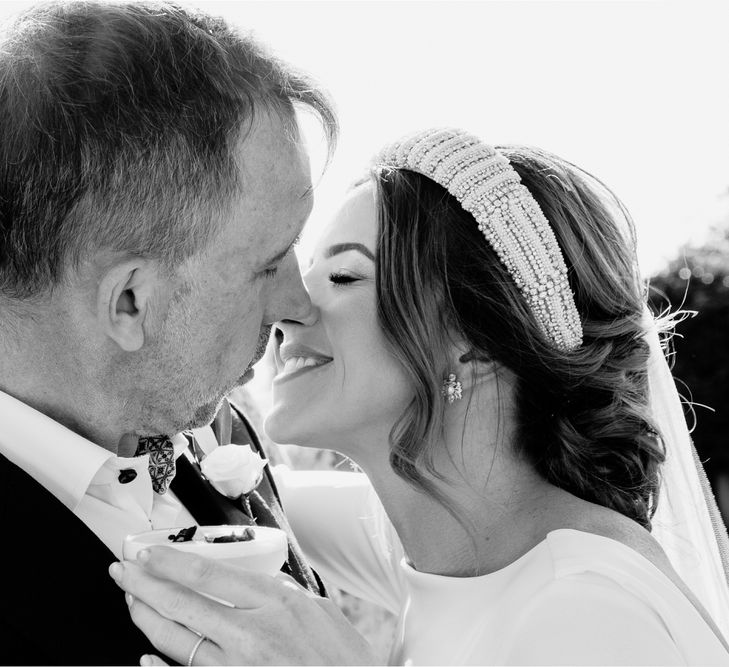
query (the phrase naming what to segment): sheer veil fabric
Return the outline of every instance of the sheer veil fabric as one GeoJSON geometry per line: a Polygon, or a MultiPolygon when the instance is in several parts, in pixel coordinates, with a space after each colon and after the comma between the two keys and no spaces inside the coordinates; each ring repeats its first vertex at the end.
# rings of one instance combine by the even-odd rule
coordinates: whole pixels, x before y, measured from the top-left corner
{"type": "Polygon", "coordinates": [[[729,539],[703,468],[690,437],[679,395],[661,344],[658,324],[646,305],[644,312],[645,336],[650,348],[648,374],[651,412],[664,440],[667,458],[662,471],[662,482],[652,532],[665,551],[676,571],[709,612],[725,637],[729,637],[729,539]]]}

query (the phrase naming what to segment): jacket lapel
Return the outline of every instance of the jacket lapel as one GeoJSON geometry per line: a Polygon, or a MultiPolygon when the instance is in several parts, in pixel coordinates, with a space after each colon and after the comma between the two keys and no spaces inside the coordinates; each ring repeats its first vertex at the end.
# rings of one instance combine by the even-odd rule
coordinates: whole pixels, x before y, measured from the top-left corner
{"type": "Polygon", "coordinates": [[[176,464],[176,474],[170,486],[172,490],[199,525],[254,525],[254,520],[249,516],[234,502],[217,492],[202,475],[197,464],[190,462],[185,455],[178,457],[176,464]]]}

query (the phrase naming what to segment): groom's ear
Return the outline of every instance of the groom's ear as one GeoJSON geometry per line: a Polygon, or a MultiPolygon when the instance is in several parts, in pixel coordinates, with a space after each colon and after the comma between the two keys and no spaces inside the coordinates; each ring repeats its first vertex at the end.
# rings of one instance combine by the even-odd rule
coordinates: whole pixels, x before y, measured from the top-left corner
{"type": "Polygon", "coordinates": [[[141,349],[145,341],[145,322],[149,317],[152,300],[159,285],[159,274],[156,263],[142,258],[132,258],[115,264],[104,272],[98,285],[97,296],[97,315],[102,329],[123,351],[132,352],[141,349]]]}

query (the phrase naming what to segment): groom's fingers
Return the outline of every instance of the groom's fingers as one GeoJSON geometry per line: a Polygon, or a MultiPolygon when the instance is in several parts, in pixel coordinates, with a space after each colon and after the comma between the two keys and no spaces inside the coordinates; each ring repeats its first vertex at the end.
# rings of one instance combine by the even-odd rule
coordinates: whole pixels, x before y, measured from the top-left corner
{"type": "MultiPolygon", "coordinates": [[[[188,664],[188,660],[201,637],[185,627],[160,615],[139,599],[134,599],[130,605],[130,613],[132,620],[149,639],[155,648],[180,664],[188,664]]],[[[192,665],[204,664],[209,665],[223,664],[224,657],[218,646],[211,640],[206,638],[196,649],[192,665]]],[[[147,665],[167,665],[158,656],[147,656],[147,665]]]]}
{"type": "Polygon", "coordinates": [[[263,573],[247,571],[225,563],[167,547],[155,547],[148,550],[148,557],[142,562],[138,563],[147,572],[157,577],[170,580],[197,591],[229,602],[238,609],[255,609],[269,603],[286,597],[286,589],[276,582],[275,578],[263,573]]]}

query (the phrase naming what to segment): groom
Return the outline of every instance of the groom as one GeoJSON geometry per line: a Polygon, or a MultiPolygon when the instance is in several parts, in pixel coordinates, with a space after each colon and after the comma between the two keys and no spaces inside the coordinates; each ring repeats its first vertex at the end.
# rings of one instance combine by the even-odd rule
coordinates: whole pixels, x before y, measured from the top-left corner
{"type": "MultiPolygon", "coordinates": [[[[0,50],[0,519],[2,528],[1,661],[5,664],[132,664],[151,647],[131,623],[120,592],[107,576],[108,565],[119,556],[124,535],[138,531],[199,523],[256,522],[287,527],[269,476],[253,495],[254,519],[201,479],[196,461],[218,443],[258,444],[243,415],[223,401],[228,392],[251,376],[250,366],[262,356],[272,322],[312,317],[292,248],[311,210],[312,197],[308,158],[300,145],[294,105],[308,107],[320,116],[330,141],[336,133],[336,121],[325,97],[306,77],[268,55],[258,44],[235,33],[221,21],[171,6],[74,2],[33,9],[12,28],[0,50]],[[162,455],[163,468],[152,465],[162,455]]],[[[286,569],[303,585],[319,592],[318,581],[299,554],[293,537],[286,569]]]]}

